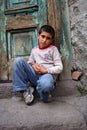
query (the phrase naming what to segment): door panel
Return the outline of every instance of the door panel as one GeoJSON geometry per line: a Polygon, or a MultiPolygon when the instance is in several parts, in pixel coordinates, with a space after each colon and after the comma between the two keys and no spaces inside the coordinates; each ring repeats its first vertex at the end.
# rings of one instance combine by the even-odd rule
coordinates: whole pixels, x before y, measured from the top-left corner
{"type": "Polygon", "coordinates": [[[29,56],[32,48],[36,45],[37,45],[37,28],[35,27],[32,28],[31,26],[30,28],[24,29],[20,29],[12,31],[8,31],[7,34],[7,48],[8,62],[11,58],[15,58],[19,56],[29,56]]]}
{"type": "Polygon", "coordinates": [[[32,30],[31,32],[27,33],[29,32],[21,33],[18,35],[19,34],[14,34],[13,37],[13,43],[12,47],[13,45],[12,49],[13,48],[12,52],[16,52],[14,53],[16,54],[13,53],[13,57],[20,56],[24,56],[29,55],[31,50],[33,46],[33,42],[34,38],[33,40],[34,34],[34,33],[32,30]]]}
{"type": "Polygon", "coordinates": [[[8,0],[7,3],[7,8],[12,7],[17,7],[27,5],[32,5],[30,4],[34,5],[37,4],[37,0],[8,0]]]}

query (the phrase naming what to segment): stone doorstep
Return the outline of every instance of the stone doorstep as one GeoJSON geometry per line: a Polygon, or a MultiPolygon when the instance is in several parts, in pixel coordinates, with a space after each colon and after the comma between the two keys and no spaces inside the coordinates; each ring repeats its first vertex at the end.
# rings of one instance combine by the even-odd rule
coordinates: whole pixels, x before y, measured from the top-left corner
{"type": "MultiPolygon", "coordinates": [[[[72,95],[76,96],[80,95],[80,94],[77,89],[77,87],[76,87],[79,82],[71,80],[66,80],[64,81],[58,81],[56,84],[56,86],[53,92],[52,91],[52,95],[53,97],[64,96],[72,96],[72,95]]],[[[12,89],[12,83],[11,82],[9,83],[0,83],[0,98],[9,98],[15,95],[20,96],[20,94],[14,93],[12,89]]]]}

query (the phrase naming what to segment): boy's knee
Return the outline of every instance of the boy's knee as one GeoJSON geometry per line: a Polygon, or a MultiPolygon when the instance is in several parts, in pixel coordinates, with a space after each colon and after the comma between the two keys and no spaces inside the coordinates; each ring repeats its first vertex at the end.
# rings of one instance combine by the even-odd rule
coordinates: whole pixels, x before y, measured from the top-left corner
{"type": "Polygon", "coordinates": [[[47,92],[48,92],[54,89],[54,84],[50,82],[44,82],[46,83],[41,82],[42,90],[42,91],[47,92]]]}
{"type": "Polygon", "coordinates": [[[43,88],[43,92],[49,92],[53,90],[54,88],[54,86],[46,86],[44,87],[43,88]]]}
{"type": "Polygon", "coordinates": [[[19,57],[17,57],[14,61],[15,64],[21,63],[23,60],[23,58],[19,57]]]}
{"type": "Polygon", "coordinates": [[[15,60],[15,62],[19,62],[24,58],[19,57],[18,56],[15,60]]]}
{"type": "Polygon", "coordinates": [[[18,67],[16,66],[21,66],[22,62],[23,62],[23,58],[19,57],[17,57],[14,61],[12,67],[13,68],[18,67]]]}

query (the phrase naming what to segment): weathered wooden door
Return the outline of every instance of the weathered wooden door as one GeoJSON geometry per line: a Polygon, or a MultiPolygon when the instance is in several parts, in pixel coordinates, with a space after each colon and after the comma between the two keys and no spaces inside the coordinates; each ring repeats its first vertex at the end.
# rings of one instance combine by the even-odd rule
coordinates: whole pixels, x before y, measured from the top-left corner
{"type": "Polygon", "coordinates": [[[32,48],[38,44],[37,42],[37,38],[38,28],[43,25],[45,24],[49,24],[53,26],[55,30],[56,33],[55,42],[54,44],[58,47],[62,55],[63,65],[64,63],[64,69],[62,75],[61,74],[62,79],[69,79],[71,73],[70,72],[71,51],[70,33],[69,29],[68,8],[68,4],[67,0],[21,0],[0,0],[0,80],[11,80],[12,78],[12,65],[15,58],[19,56],[23,57],[27,60],[29,56],[32,48]]]}

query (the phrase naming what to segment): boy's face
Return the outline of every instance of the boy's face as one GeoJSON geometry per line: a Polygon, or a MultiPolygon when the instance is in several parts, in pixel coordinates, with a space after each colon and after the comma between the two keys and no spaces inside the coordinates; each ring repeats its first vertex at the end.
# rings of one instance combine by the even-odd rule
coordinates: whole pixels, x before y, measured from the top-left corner
{"type": "Polygon", "coordinates": [[[43,30],[41,34],[38,34],[38,44],[40,49],[43,49],[49,46],[53,41],[52,35],[49,33],[44,31],[43,30]]]}

